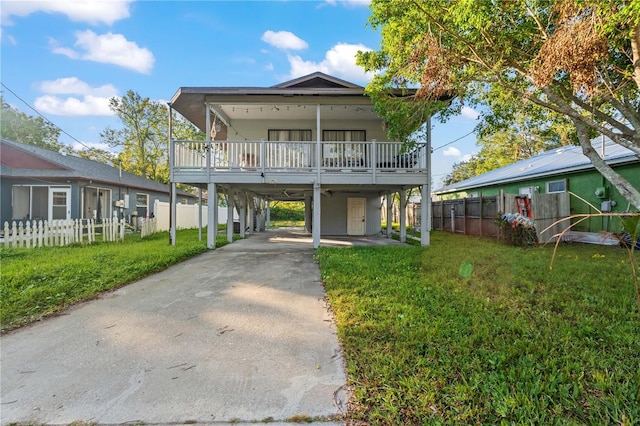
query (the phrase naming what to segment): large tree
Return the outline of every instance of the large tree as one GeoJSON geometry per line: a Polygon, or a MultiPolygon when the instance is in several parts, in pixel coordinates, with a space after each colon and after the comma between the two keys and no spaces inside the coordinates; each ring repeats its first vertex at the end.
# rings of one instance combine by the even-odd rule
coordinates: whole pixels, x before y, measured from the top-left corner
{"type": "Polygon", "coordinates": [[[0,95],[1,106],[0,117],[0,135],[4,138],[56,151],[66,147],[58,141],[60,130],[50,122],[40,117],[36,117],[30,116],[22,112],[5,102],[3,97],[0,95]]]}
{"type": "Polygon", "coordinates": [[[396,137],[406,137],[422,123],[425,115],[437,112],[445,119],[456,112],[463,103],[482,103],[489,107],[480,128],[488,132],[506,125],[512,117],[533,105],[550,113],[549,118],[572,123],[577,142],[598,171],[634,206],[640,210],[640,192],[604,162],[590,142],[600,133],[640,156],[640,0],[519,0],[505,1],[483,0],[372,0],[370,24],[383,31],[380,51],[361,52],[357,60],[366,70],[379,72],[367,88],[379,111],[386,117],[390,132],[396,137]],[[389,96],[392,88],[420,87],[411,104],[389,96]],[[446,103],[439,100],[450,95],[456,101],[446,103]]]}
{"type": "Polygon", "coordinates": [[[110,108],[122,122],[123,127],[119,129],[108,127],[101,133],[101,139],[112,147],[120,149],[119,159],[124,170],[163,183],[169,183],[168,146],[166,127],[167,119],[167,107],[158,102],[153,102],[148,98],[144,98],[130,89],[122,98],[116,97],[110,99],[110,108]]]}
{"type": "MultiPolygon", "coordinates": [[[[169,131],[168,108],[166,104],[143,97],[130,89],[122,98],[115,97],[110,99],[110,108],[122,122],[122,128],[118,129],[107,127],[101,134],[102,140],[111,146],[120,149],[117,160],[120,161],[124,170],[163,183],[169,183],[168,141],[169,131]]],[[[204,139],[204,135],[193,126],[181,117],[174,115],[173,126],[174,135],[179,139],[204,139]]]]}

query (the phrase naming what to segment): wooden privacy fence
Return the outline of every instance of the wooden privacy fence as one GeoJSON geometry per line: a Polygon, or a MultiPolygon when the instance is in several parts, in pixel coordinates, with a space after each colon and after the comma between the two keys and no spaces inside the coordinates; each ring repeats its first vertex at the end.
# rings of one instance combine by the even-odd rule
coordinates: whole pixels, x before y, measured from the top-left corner
{"type": "MultiPolygon", "coordinates": [[[[500,228],[495,222],[500,213],[519,213],[515,194],[506,194],[502,193],[496,196],[437,201],[432,203],[432,228],[461,234],[495,237],[500,237],[500,228]]],[[[529,217],[533,219],[538,235],[539,243],[546,243],[569,226],[569,221],[556,222],[570,215],[569,193],[539,194],[534,193],[529,201],[530,205],[529,217]],[[539,232],[555,223],[556,224],[543,234],[539,232]]]]}
{"type": "Polygon", "coordinates": [[[4,248],[31,248],[47,246],[64,246],[79,243],[91,243],[96,242],[96,235],[100,236],[99,240],[107,242],[123,241],[126,223],[123,219],[103,219],[100,224],[93,220],[68,219],[70,220],[35,221],[13,221],[10,226],[8,221],[4,223],[2,242],[4,248]]]}
{"type": "Polygon", "coordinates": [[[432,225],[433,229],[473,235],[483,236],[498,237],[499,233],[499,228],[495,222],[501,207],[498,202],[498,195],[493,197],[471,198],[438,201],[432,203],[432,225]]]}

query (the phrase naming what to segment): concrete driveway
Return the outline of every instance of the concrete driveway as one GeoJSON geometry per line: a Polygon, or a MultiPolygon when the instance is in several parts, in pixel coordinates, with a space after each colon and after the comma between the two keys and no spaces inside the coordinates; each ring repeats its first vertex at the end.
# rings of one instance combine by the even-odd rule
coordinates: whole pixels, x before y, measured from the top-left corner
{"type": "MultiPolygon", "coordinates": [[[[342,358],[333,323],[325,302],[318,266],[314,261],[311,236],[301,231],[267,231],[204,254],[74,308],[62,315],[5,335],[1,342],[1,423],[30,422],[57,424],[79,421],[101,423],[247,423],[265,421],[277,423],[292,419],[317,418],[318,424],[334,420],[344,412],[348,398],[342,358]]],[[[341,246],[399,243],[383,238],[323,239],[322,245],[341,246]]]]}

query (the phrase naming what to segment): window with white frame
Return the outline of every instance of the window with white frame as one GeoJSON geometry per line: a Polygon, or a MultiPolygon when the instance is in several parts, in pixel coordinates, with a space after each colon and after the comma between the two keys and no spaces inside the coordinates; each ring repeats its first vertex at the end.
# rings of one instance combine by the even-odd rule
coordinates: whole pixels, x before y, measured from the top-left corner
{"type": "Polygon", "coordinates": [[[550,181],[546,183],[546,192],[549,193],[563,193],[567,191],[567,183],[566,179],[561,179],[563,180],[550,181]]]}
{"type": "Polygon", "coordinates": [[[149,196],[148,194],[142,193],[137,193],[136,196],[136,210],[138,213],[138,217],[147,217],[148,212],[149,196]]]}

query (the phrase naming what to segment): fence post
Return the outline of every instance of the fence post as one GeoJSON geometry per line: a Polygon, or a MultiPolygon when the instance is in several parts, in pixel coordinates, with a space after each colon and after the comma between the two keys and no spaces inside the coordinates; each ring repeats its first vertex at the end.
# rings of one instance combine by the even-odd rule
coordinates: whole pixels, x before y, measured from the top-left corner
{"type": "Polygon", "coordinates": [[[450,208],[451,224],[451,232],[454,233],[455,233],[455,205],[456,204],[452,203],[450,208]]]}

